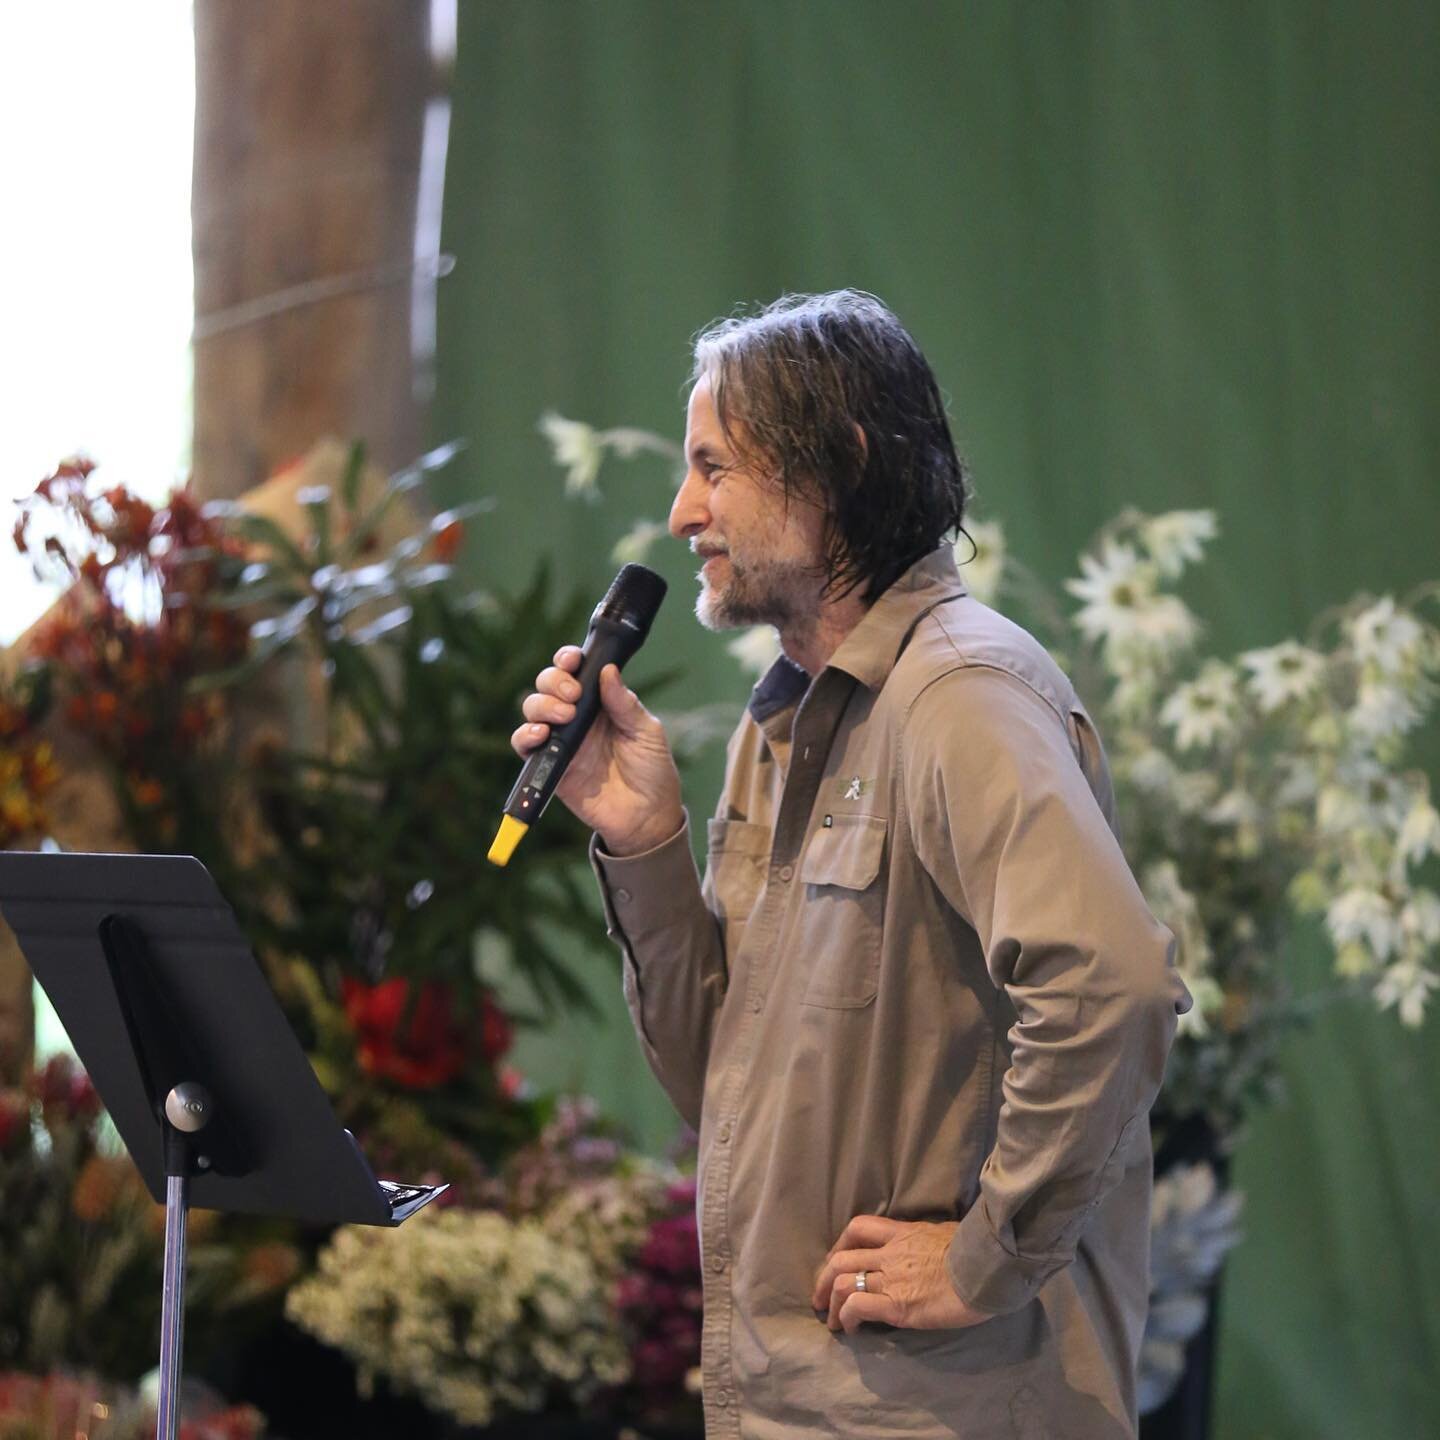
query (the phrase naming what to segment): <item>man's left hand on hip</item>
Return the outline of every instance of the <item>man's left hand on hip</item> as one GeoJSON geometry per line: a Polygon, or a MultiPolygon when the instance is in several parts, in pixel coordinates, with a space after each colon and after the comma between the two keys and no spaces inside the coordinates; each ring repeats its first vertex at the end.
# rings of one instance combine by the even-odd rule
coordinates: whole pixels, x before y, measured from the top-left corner
{"type": "Polygon", "coordinates": [[[875,1215],[854,1216],[839,1237],[816,1276],[812,1305],[817,1312],[827,1312],[828,1328],[853,1334],[863,1322],[878,1322],[901,1328],[922,1329],[962,1328],[978,1324],[992,1317],[969,1306],[956,1294],[946,1268],[946,1254],[959,1222],[906,1222],[875,1215]]]}

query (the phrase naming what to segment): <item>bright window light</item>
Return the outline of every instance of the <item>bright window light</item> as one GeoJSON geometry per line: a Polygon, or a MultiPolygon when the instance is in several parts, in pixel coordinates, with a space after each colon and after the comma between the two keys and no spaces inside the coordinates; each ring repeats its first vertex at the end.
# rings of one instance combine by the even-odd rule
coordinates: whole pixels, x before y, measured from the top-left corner
{"type": "Polygon", "coordinates": [[[47,0],[7,14],[5,44],[0,47],[0,132],[4,137],[5,220],[0,230],[0,263],[5,295],[0,360],[0,645],[11,643],[52,601],[9,541],[13,499],[27,492],[65,456],[83,451],[101,464],[96,477],[127,485],[149,500],[158,499],[188,472],[191,430],[193,285],[190,240],[190,202],[194,104],[193,26],[190,0],[118,5],[112,0],[47,0]]]}

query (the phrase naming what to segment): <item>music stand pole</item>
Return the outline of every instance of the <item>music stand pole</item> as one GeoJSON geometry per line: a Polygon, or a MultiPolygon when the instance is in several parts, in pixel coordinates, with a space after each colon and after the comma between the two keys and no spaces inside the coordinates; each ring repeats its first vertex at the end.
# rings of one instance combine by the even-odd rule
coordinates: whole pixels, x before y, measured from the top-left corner
{"type": "Polygon", "coordinates": [[[187,1226],[188,1176],[168,1176],[167,1191],[157,1427],[157,1440],[176,1440],[179,1420],[179,1393],[183,1334],[187,1226]]]}
{"type": "Polygon", "coordinates": [[[162,1295],[162,1311],[156,1440],[177,1440],[180,1415],[180,1394],[182,1370],[189,1186],[192,1168],[206,1168],[205,1158],[196,1155],[192,1143],[213,1117],[215,1103],[207,1091],[197,1083],[189,1080],[173,1087],[164,1102],[166,1185],[166,1217],[162,1295]]]}

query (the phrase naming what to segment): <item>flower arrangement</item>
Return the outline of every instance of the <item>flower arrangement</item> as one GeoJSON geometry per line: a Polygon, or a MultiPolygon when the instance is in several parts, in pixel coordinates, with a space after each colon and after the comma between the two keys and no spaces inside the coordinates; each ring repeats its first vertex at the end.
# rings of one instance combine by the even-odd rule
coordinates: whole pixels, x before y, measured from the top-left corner
{"type": "Polygon", "coordinates": [[[401,1229],[375,1236],[353,1228],[341,1229],[321,1254],[317,1272],[290,1292],[286,1312],[297,1323],[353,1359],[363,1385],[372,1387],[377,1377],[467,1424],[483,1425],[503,1411],[535,1412],[557,1403],[582,1403],[626,1378],[629,1365],[622,1340],[615,1334],[599,1271],[584,1251],[557,1240],[535,1219],[512,1220],[493,1211],[448,1209],[433,1215],[425,1212],[401,1229]]]}
{"type": "Polygon", "coordinates": [[[106,767],[128,828],[142,849],[161,849],[211,838],[215,817],[208,779],[227,734],[228,707],[221,695],[191,693],[190,681],[234,664],[248,645],[243,617],[213,604],[224,584],[224,565],[239,554],[239,540],[225,536],[183,487],[158,510],[121,487],[96,488],[93,462],[80,458],[62,463],[23,500],[12,536],[18,549],[31,557],[38,577],[67,587],[32,639],[31,655],[44,664],[44,686],[72,730],[87,739],[106,767]]]}
{"type": "Polygon", "coordinates": [[[451,1208],[376,1241],[355,1230],[337,1231],[312,1277],[290,1293],[287,1313],[304,1329],[349,1355],[367,1387],[379,1379],[465,1424],[484,1424],[504,1414],[553,1409],[602,1408],[648,1422],[694,1416],[699,1356],[701,1287],[692,1180],[673,1167],[627,1152],[587,1098],[562,1098],[536,1140],[515,1153],[485,1194],[486,1208],[451,1208]]]}

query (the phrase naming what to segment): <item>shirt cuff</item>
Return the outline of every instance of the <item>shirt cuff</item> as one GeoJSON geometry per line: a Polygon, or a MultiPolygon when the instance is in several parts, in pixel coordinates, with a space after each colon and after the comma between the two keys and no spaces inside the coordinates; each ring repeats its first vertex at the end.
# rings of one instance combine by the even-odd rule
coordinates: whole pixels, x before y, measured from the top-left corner
{"type": "Polygon", "coordinates": [[[1027,1260],[1006,1249],[991,1229],[984,1213],[984,1194],[962,1217],[947,1254],[947,1272],[957,1294],[971,1308],[992,1315],[1006,1314],[1019,1309],[1033,1298],[1058,1267],[1051,1261],[1027,1260]]]}
{"type": "Polygon", "coordinates": [[[640,939],[692,914],[699,891],[699,881],[691,848],[688,810],[678,831],[671,838],[646,851],[626,857],[611,856],[601,848],[601,836],[592,834],[589,850],[592,867],[599,883],[607,930],[612,939],[640,939]]]}

